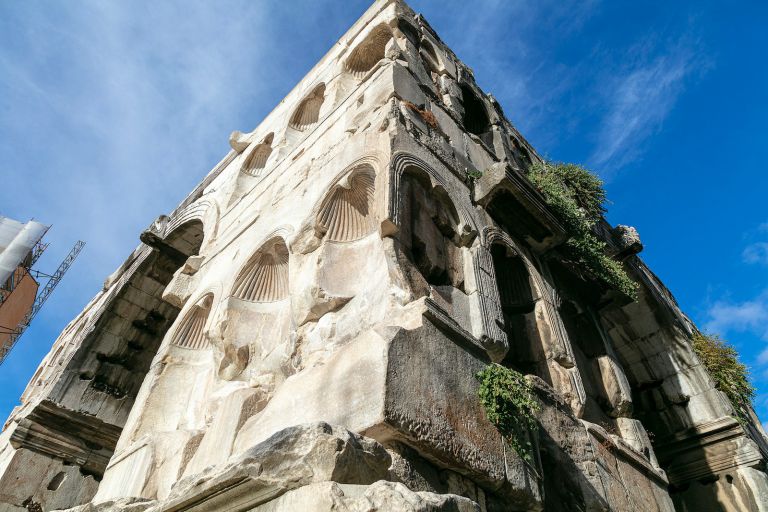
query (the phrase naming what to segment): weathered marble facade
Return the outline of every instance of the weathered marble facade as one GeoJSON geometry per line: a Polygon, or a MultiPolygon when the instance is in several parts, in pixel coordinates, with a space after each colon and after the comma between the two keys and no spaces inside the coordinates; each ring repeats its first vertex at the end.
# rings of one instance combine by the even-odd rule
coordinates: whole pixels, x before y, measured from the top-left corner
{"type": "Polygon", "coordinates": [[[141,244],[53,344],[0,436],[0,510],[51,510],[82,506],[83,510],[427,511],[578,510],[655,511],[768,510],[767,443],[757,420],[743,427],[694,354],[689,339],[693,327],[664,286],[637,255],[642,247],[632,228],[601,226],[603,237],[640,286],[640,298],[633,303],[585,278],[557,258],[557,247],[567,235],[522,170],[540,157],[504,116],[497,102],[477,87],[471,70],[459,61],[423,19],[398,0],[379,0],[253,132],[231,134],[232,150],[174,212],[160,217],[141,235],[141,244]],[[534,461],[527,464],[505,445],[478,403],[476,373],[491,360],[530,374],[542,402],[534,461]],[[467,178],[468,170],[484,173],[476,182],[467,178]]]}

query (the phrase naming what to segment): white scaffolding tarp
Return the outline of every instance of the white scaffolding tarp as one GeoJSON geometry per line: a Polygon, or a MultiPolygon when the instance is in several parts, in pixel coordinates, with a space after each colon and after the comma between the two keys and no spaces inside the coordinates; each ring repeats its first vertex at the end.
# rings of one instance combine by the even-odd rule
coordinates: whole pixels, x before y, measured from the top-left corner
{"type": "Polygon", "coordinates": [[[0,287],[4,284],[24,259],[45,234],[49,227],[38,222],[29,220],[26,224],[4,217],[0,216],[0,287]]]}

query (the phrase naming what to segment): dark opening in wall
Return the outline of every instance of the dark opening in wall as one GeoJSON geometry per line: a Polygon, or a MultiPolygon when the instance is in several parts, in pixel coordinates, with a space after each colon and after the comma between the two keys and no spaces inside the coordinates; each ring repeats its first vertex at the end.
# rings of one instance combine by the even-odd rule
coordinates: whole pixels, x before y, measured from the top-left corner
{"type": "Polygon", "coordinates": [[[409,257],[428,284],[437,287],[449,286],[464,291],[463,258],[461,249],[457,244],[456,228],[458,224],[458,213],[444,190],[432,186],[428,178],[414,170],[406,173],[403,178],[403,192],[407,198],[404,202],[404,216],[407,220],[400,235],[409,252],[409,257]]]}
{"type": "Polygon", "coordinates": [[[465,129],[471,133],[481,137],[490,131],[491,127],[488,115],[485,106],[482,101],[469,86],[465,84],[461,86],[463,100],[464,114],[462,119],[465,129]]]}
{"type": "Polygon", "coordinates": [[[488,204],[487,210],[493,219],[500,224],[503,229],[512,236],[523,240],[530,239],[540,242],[553,234],[529,212],[527,208],[510,192],[506,190],[502,190],[495,195],[488,204]]]}
{"type": "Polygon", "coordinates": [[[530,276],[524,261],[503,245],[495,244],[491,249],[497,285],[504,321],[503,329],[507,335],[510,348],[502,364],[508,367],[527,374],[537,374],[536,355],[537,351],[534,345],[539,340],[536,332],[534,311],[535,303],[530,282],[530,276]]]}
{"type": "Polygon", "coordinates": [[[58,490],[59,488],[66,478],[66,473],[62,472],[59,472],[52,478],[47,487],[47,490],[52,491],[58,490]]]}

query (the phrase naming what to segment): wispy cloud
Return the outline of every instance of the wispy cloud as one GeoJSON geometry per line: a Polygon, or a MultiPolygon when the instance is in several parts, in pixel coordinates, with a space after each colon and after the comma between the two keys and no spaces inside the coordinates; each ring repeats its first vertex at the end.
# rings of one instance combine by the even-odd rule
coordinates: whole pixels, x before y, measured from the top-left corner
{"type": "Polygon", "coordinates": [[[759,242],[748,245],[742,253],[743,260],[748,263],[755,263],[768,264],[768,242],[759,242]]]}
{"type": "Polygon", "coordinates": [[[601,92],[607,104],[597,135],[595,148],[589,160],[591,165],[609,174],[642,155],[643,143],[662,126],[685,87],[686,79],[703,69],[705,62],[697,53],[694,45],[687,38],[670,45],[664,52],[650,51],[649,47],[658,48],[658,43],[649,42],[632,48],[626,57],[630,61],[611,77],[607,77],[601,92]]]}
{"type": "Polygon", "coordinates": [[[707,331],[724,334],[731,332],[750,332],[759,336],[768,342],[768,290],[766,290],[753,299],[740,302],[734,302],[722,300],[714,303],[707,310],[707,320],[704,327],[707,331]]]}
{"type": "Polygon", "coordinates": [[[745,234],[744,237],[748,244],[744,249],[742,253],[742,260],[747,263],[752,264],[763,264],[768,265],[768,241],[765,240],[768,235],[768,221],[758,225],[757,228],[748,230],[745,234]]]}

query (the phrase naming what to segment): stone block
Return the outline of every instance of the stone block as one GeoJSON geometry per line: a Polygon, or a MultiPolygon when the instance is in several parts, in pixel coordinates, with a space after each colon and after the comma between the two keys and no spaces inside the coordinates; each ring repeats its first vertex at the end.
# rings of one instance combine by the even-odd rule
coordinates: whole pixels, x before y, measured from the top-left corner
{"type": "Polygon", "coordinates": [[[627,416],[631,414],[632,408],[632,402],[631,389],[628,381],[621,367],[612,356],[604,355],[593,359],[594,373],[597,378],[601,393],[605,401],[606,411],[610,416],[614,417],[627,416]]]}

